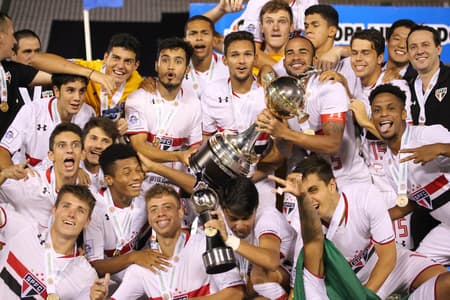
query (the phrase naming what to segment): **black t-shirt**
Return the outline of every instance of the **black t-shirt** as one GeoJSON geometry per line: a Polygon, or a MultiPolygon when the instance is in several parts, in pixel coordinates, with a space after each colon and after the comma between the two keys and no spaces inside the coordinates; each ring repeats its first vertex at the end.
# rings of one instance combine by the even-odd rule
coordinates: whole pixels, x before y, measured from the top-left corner
{"type": "Polygon", "coordinates": [[[38,71],[32,67],[11,61],[5,61],[5,60],[0,63],[3,65],[7,79],[8,103],[9,108],[7,112],[0,111],[0,140],[14,119],[23,104],[23,100],[19,96],[18,87],[28,86],[32,82],[36,75],[38,71]]]}

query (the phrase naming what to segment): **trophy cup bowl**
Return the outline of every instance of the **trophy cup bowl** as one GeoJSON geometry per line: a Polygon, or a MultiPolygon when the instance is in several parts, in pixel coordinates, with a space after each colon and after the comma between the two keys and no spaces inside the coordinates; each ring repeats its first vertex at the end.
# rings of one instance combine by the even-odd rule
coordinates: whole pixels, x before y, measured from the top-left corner
{"type": "Polygon", "coordinates": [[[300,80],[289,76],[283,76],[285,77],[280,77],[272,81],[268,86],[266,90],[266,104],[271,113],[280,119],[289,119],[299,115],[303,106],[304,92],[303,88],[301,87],[300,80]]]}
{"type": "MultiPolygon", "coordinates": [[[[254,146],[260,133],[256,130],[256,126],[254,123],[245,131],[237,135],[217,133],[201,146],[197,152],[189,158],[189,162],[191,170],[194,174],[201,174],[203,179],[210,185],[215,186],[225,185],[229,179],[239,176],[247,176],[250,171],[250,167],[256,160],[256,155],[254,151],[254,146]]],[[[287,119],[302,114],[303,99],[304,93],[299,80],[293,77],[278,77],[270,83],[266,91],[266,102],[269,109],[277,118],[287,119]]]]}
{"type": "MultiPolygon", "coordinates": [[[[203,262],[207,273],[210,274],[216,274],[228,271],[232,269],[236,266],[236,261],[233,250],[229,247],[226,246],[219,231],[213,228],[205,228],[206,242],[206,250],[202,255],[203,262]]],[[[211,211],[216,209],[218,201],[218,196],[216,192],[203,183],[199,183],[191,197],[192,204],[202,224],[215,217],[211,215],[211,211]]]]}

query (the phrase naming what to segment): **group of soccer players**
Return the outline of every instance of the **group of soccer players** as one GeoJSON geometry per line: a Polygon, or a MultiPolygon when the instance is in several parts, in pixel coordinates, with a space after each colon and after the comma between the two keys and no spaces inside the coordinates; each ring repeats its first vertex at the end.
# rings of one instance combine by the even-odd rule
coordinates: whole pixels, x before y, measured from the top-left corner
{"type": "Polygon", "coordinates": [[[113,34],[102,60],[66,59],[54,54],[41,53],[39,37],[29,29],[15,32],[11,18],[0,12],[0,287],[0,299],[237,299],[386,299],[396,294],[414,299],[449,299],[450,292],[450,215],[450,124],[447,112],[450,107],[450,69],[439,59],[442,48],[437,30],[405,19],[394,22],[384,37],[381,32],[371,28],[355,32],[348,47],[333,45],[339,22],[337,10],[318,1],[250,0],[241,18],[235,21],[224,37],[214,31],[214,23],[226,13],[241,10],[242,0],[221,0],[210,12],[187,19],[184,36],[160,40],[155,63],[156,78],[141,76],[137,70],[141,59],[140,42],[129,33],[113,34]],[[257,132],[249,174],[213,184],[218,206],[209,213],[215,217],[202,224],[190,198],[200,179],[189,171],[190,158],[217,132],[232,135],[243,133],[254,124],[257,132]],[[304,99],[296,117],[284,120],[270,107],[266,89],[275,77],[294,76],[304,99]],[[208,234],[216,231],[235,254],[236,268],[216,274],[207,274],[202,256],[207,249],[208,234]],[[388,57],[383,57],[386,44],[388,57]],[[283,203],[278,211],[277,200],[283,203]]]}

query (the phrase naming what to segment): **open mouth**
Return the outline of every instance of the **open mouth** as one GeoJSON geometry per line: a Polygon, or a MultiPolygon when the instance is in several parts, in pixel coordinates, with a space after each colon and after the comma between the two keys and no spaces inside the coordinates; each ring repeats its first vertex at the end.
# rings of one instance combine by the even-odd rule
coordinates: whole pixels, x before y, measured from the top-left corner
{"type": "Polygon", "coordinates": [[[383,121],[379,123],[379,129],[381,133],[385,133],[392,127],[393,123],[392,121],[383,121]]]}
{"type": "Polygon", "coordinates": [[[67,220],[64,220],[63,223],[67,225],[74,226],[75,226],[75,223],[71,221],[67,220]]]}
{"type": "Polygon", "coordinates": [[[202,50],[206,48],[206,46],[201,44],[199,45],[195,45],[194,48],[196,50],[202,50]]]}
{"type": "Polygon", "coordinates": [[[158,227],[162,229],[168,227],[170,223],[168,219],[161,219],[163,220],[158,220],[156,223],[158,227]]]}
{"type": "Polygon", "coordinates": [[[167,78],[170,80],[175,79],[176,75],[176,74],[172,72],[168,72],[170,73],[167,73],[167,78]]]}
{"type": "Polygon", "coordinates": [[[68,158],[64,159],[64,167],[67,169],[73,169],[75,164],[75,160],[72,158],[68,158]]]}

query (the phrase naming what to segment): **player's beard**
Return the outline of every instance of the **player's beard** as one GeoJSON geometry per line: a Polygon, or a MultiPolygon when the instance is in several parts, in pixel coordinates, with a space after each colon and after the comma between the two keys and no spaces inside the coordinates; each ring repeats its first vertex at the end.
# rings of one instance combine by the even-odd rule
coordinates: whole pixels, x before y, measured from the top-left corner
{"type": "Polygon", "coordinates": [[[168,91],[172,91],[178,89],[181,85],[181,81],[178,83],[169,83],[161,81],[159,83],[168,91]]]}
{"type": "Polygon", "coordinates": [[[244,83],[253,75],[250,73],[247,74],[243,76],[241,76],[233,75],[233,76],[235,80],[241,83],[244,83]]]}

